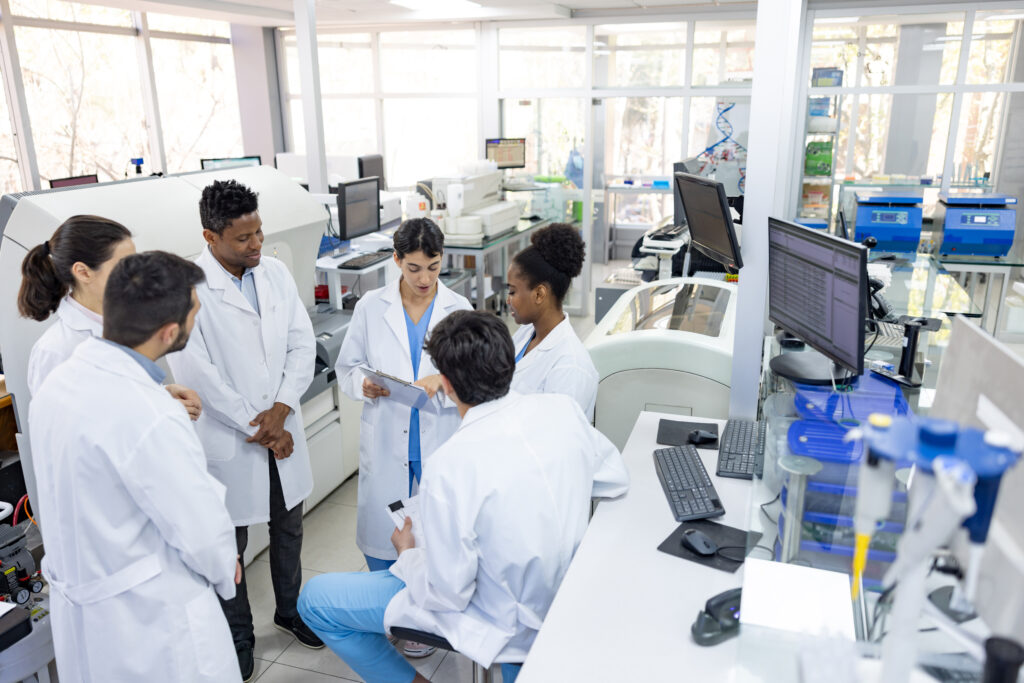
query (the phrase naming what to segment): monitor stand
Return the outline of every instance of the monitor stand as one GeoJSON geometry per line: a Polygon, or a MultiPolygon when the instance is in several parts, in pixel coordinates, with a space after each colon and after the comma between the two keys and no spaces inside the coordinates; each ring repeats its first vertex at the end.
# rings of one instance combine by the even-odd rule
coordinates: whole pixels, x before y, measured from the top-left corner
{"type": "Polygon", "coordinates": [[[844,369],[837,365],[830,359],[819,352],[808,349],[804,351],[780,354],[770,360],[769,367],[775,374],[796,383],[810,385],[837,385],[849,383],[856,379],[856,375],[850,376],[844,369]]]}

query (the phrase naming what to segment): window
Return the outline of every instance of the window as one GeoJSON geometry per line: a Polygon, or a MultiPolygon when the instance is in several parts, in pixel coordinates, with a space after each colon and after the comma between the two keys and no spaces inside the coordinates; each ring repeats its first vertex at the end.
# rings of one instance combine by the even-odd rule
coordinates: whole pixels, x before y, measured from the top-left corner
{"type": "Polygon", "coordinates": [[[694,35],[693,84],[699,86],[709,86],[751,81],[753,76],[753,65],[755,32],[754,21],[696,22],[694,35]]]}
{"type": "Polygon", "coordinates": [[[594,81],[596,87],[662,87],[683,85],[686,65],[686,24],[681,22],[666,22],[654,24],[599,25],[594,28],[594,81]]]}
{"type": "Polygon", "coordinates": [[[17,26],[15,30],[39,170],[43,179],[95,173],[103,180],[123,178],[130,167],[129,160],[134,157],[148,158],[150,154],[144,118],[135,37],[17,26]]]}
{"type": "Polygon", "coordinates": [[[201,158],[240,156],[243,152],[238,97],[231,46],[227,44],[153,38],[151,42],[156,85],[160,110],[168,172],[199,170],[201,158]]]}
{"type": "Polygon", "coordinates": [[[526,138],[526,172],[534,174],[574,177],[581,178],[582,168],[567,169],[572,154],[574,164],[580,157],[571,153],[575,150],[582,154],[584,147],[585,121],[585,100],[581,98],[539,98],[522,100],[502,100],[502,133],[503,137],[526,138]]]}
{"type": "MultiPolygon", "coordinates": [[[[373,93],[374,87],[371,42],[370,34],[330,34],[318,36],[318,56],[322,95],[365,93],[373,93]]],[[[297,94],[301,91],[296,37],[292,34],[286,42],[288,53],[288,79],[289,91],[293,94],[297,94]]]]}
{"type": "Polygon", "coordinates": [[[605,171],[608,176],[664,176],[678,159],[682,149],[682,125],[684,100],[680,97],[661,97],[629,98],[605,98],[605,171]]]}
{"type": "Polygon", "coordinates": [[[380,34],[380,55],[382,91],[394,93],[423,93],[454,92],[475,94],[478,88],[477,77],[476,32],[472,30],[450,30],[442,31],[387,32],[380,34]]]}
{"type": "Polygon", "coordinates": [[[92,4],[73,2],[62,0],[10,0],[11,13],[17,16],[125,27],[133,26],[131,14],[128,10],[103,7],[92,4]]]}
{"type": "Polygon", "coordinates": [[[968,61],[967,84],[1001,83],[1008,80],[1008,71],[1012,50],[1012,42],[1018,19],[1024,18],[1024,14],[1019,11],[1015,12],[1005,11],[1001,12],[980,12],[976,14],[968,61]]]}
{"type": "Polygon", "coordinates": [[[499,83],[501,89],[580,88],[584,87],[586,30],[583,26],[536,28],[503,28],[499,30],[499,83]]]}
{"type": "MultiPolygon", "coordinates": [[[[374,100],[370,98],[343,98],[339,99],[323,99],[322,110],[324,121],[324,141],[326,155],[358,156],[371,153],[377,149],[376,122],[374,100]]],[[[301,99],[290,100],[293,137],[293,151],[305,154],[306,140],[301,99]]]]}
{"type": "Polygon", "coordinates": [[[477,100],[473,98],[387,98],[383,104],[383,124],[386,134],[385,167],[388,173],[389,187],[411,187],[419,180],[440,175],[457,173],[462,164],[477,159],[479,146],[477,100]]]}
{"type": "Polygon", "coordinates": [[[202,19],[194,17],[153,13],[146,14],[149,31],[162,31],[214,37],[230,38],[230,24],[226,22],[202,19]]]}
{"type": "MultiPolygon", "coordinates": [[[[17,150],[11,130],[9,113],[6,98],[0,96],[0,195],[18,191],[23,187],[19,169],[17,150]]],[[[2,79],[2,72],[0,72],[0,79],[2,79]]]]}

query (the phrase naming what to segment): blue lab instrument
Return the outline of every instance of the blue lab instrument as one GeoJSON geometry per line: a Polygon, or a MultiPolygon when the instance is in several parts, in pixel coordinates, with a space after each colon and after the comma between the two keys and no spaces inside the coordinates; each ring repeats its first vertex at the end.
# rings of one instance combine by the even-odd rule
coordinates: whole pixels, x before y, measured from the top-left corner
{"type": "Polygon", "coordinates": [[[942,240],[940,251],[941,255],[983,255],[999,257],[1004,256],[1009,252],[1015,236],[1015,207],[1017,199],[1008,195],[996,194],[951,195],[943,192],[936,208],[934,224],[942,227],[942,240]]]}
{"type": "Polygon", "coordinates": [[[921,197],[914,194],[882,192],[857,192],[856,196],[857,206],[855,217],[855,229],[854,240],[861,242],[868,237],[875,237],[877,244],[874,249],[881,252],[912,253],[917,251],[921,236],[922,218],[921,197]]]}

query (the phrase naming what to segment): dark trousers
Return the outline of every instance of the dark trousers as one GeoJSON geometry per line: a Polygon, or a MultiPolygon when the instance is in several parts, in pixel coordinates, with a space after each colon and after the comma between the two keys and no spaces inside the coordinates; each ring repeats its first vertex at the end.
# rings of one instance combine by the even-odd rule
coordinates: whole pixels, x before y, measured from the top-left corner
{"type": "MultiPolygon", "coordinates": [[[[270,502],[269,542],[271,576],[278,614],[287,619],[297,615],[297,601],[301,587],[302,503],[287,511],[276,461],[272,453],[268,452],[270,483],[270,502]]],[[[248,597],[245,569],[243,561],[242,579],[236,588],[236,597],[227,601],[221,599],[221,605],[237,649],[244,646],[253,647],[255,643],[253,619],[248,597]]],[[[236,541],[239,555],[244,555],[248,539],[248,527],[236,527],[236,541]]]]}

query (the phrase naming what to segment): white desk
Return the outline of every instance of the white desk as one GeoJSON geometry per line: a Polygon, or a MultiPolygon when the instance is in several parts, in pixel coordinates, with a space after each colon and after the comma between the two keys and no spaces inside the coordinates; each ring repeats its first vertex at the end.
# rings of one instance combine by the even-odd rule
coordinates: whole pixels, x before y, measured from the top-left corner
{"type": "MultiPolygon", "coordinates": [[[[695,645],[690,635],[690,626],[709,597],[742,585],[742,569],[730,574],[659,552],[656,547],[677,527],[654,469],[652,451],[660,447],[655,440],[660,418],[718,423],[720,431],[726,422],[642,411],[622,454],[631,477],[630,489],[624,498],[600,504],[568,571],[516,683],[549,683],[553,681],[726,681],[739,657],[736,637],[711,648],[695,645]]],[[[715,477],[717,451],[699,450],[727,514],[714,520],[735,528],[748,529],[750,481],[715,477]]]]}
{"type": "Polygon", "coordinates": [[[343,281],[351,282],[373,272],[377,272],[377,279],[376,284],[370,284],[362,289],[360,296],[367,291],[383,286],[392,279],[388,274],[391,270],[396,278],[398,271],[391,257],[357,270],[339,269],[337,265],[366,252],[354,250],[339,256],[324,256],[317,259],[316,264],[316,271],[326,275],[329,294],[329,300],[332,307],[337,310],[342,310],[342,287],[343,281]]]}

